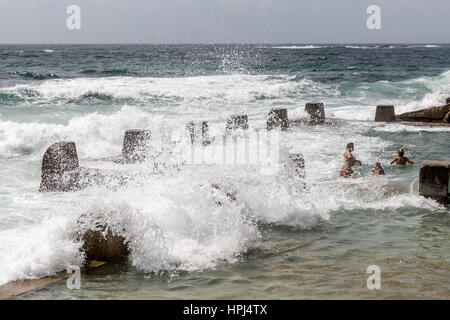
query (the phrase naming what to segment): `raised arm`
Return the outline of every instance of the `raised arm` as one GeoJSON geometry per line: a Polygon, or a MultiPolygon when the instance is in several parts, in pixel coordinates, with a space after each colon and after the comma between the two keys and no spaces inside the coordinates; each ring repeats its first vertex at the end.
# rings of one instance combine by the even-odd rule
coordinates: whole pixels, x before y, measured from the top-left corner
{"type": "Polygon", "coordinates": [[[408,158],[406,159],[408,163],[413,164],[414,164],[414,162],[408,158]]]}
{"type": "Polygon", "coordinates": [[[398,158],[397,156],[396,158],[395,158],[390,161],[390,165],[391,165],[397,162],[398,158]]]}

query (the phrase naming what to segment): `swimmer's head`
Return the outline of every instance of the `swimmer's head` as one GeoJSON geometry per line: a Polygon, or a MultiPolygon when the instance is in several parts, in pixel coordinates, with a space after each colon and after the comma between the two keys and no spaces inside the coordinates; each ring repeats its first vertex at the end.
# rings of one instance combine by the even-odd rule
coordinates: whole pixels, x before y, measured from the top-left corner
{"type": "Polygon", "coordinates": [[[354,144],[351,142],[347,144],[347,149],[352,150],[354,150],[354,144]]]}
{"type": "Polygon", "coordinates": [[[378,162],[376,162],[375,165],[376,168],[380,168],[381,166],[382,165],[378,162]]]}
{"type": "Polygon", "coordinates": [[[398,155],[401,157],[403,157],[405,152],[405,150],[403,147],[398,150],[398,155]]]}

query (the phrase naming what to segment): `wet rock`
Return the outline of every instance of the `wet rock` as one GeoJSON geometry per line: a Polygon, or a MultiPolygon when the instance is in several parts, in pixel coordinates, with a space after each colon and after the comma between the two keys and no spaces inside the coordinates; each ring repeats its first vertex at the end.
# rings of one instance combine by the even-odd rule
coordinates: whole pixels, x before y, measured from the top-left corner
{"type": "Polygon", "coordinates": [[[446,104],[450,104],[450,97],[446,99],[446,104]]]}
{"type": "Polygon", "coordinates": [[[287,109],[283,108],[281,109],[273,109],[269,112],[268,116],[267,125],[266,127],[268,131],[276,127],[281,127],[282,131],[288,128],[289,127],[289,123],[287,109]]]}
{"type": "Polygon", "coordinates": [[[422,162],[420,169],[419,184],[419,191],[420,195],[434,199],[434,200],[448,204],[450,199],[449,192],[450,163],[450,161],[433,161],[427,160],[422,162]]]}
{"type": "Polygon", "coordinates": [[[227,131],[236,130],[246,130],[249,128],[248,121],[248,116],[246,115],[232,115],[227,121],[226,125],[226,129],[227,131]]]}
{"type": "Polygon", "coordinates": [[[398,115],[398,118],[403,121],[427,122],[443,122],[448,112],[450,112],[450,104],[439,107],[433,107],[405,113],[398,115]]]}
{"type": "Polygon", "coordinates": [[[151,147],[151,130],[133,129],[135,130],[128,130],[125,132],[122,151],[122,157],[125,162],[133,163],[136,162],[144,161],[148,155],[150,151],[151,147]]]}
{"type": "Polygon", "coordinates": [[[310,115],[311,123],[322,123],[325,121],[325,117],[324,104],[322,103],[306,103],[305,107],[305,111],[310,115]]]}
{"type": "Polygon", "coordinates": [[[395,110],[393,105],[380,105],[376,107],[376,111],[375,120],[377,122],[391,122],[395,121],[395,110]]]}

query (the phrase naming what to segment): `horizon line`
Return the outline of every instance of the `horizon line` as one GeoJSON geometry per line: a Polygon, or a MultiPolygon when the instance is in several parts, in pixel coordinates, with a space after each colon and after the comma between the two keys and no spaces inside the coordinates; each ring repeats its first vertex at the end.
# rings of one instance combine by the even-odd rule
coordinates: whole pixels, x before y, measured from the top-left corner
{"type": "Polygon", "coordinates": [[[281,43],[273,42],[191,42],[193,43],[185,42],[174,43],[168,42],[169,43],[157,42],[147,42],[149,43],[142,42],[138,43],[124,42],[100,42],[96,43],[92,42],[68,43],[31,43],[20,43],[6,42],[4,43],[0,43],[0,45],[354,45],[407,45],[428,44],[433,45],[437,44],[442,45],[449,45],[450,42],[326,42],[316,43],[312,42],[308,43],[294,42],[279,42],[281,43]]]}

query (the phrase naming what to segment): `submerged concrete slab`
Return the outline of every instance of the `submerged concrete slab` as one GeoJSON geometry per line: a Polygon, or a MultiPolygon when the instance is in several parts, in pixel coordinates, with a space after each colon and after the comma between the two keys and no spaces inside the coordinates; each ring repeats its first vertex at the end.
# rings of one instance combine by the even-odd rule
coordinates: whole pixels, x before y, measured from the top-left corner
{"type": "MultiPolygon", "coordinates": [[[[43,288],[62,280],[68,279],[72,274],[62,271],[53,276],[36,279],[29,279],[10,282],[0,286],[0,300],[6,300],[14,298],[29,292],[43,288]]],[[[106,262],[98,261],[88,261],[85,266],[83,270],[85,272],[95,269],[102,266],[106,264],[106,262]]]]}

